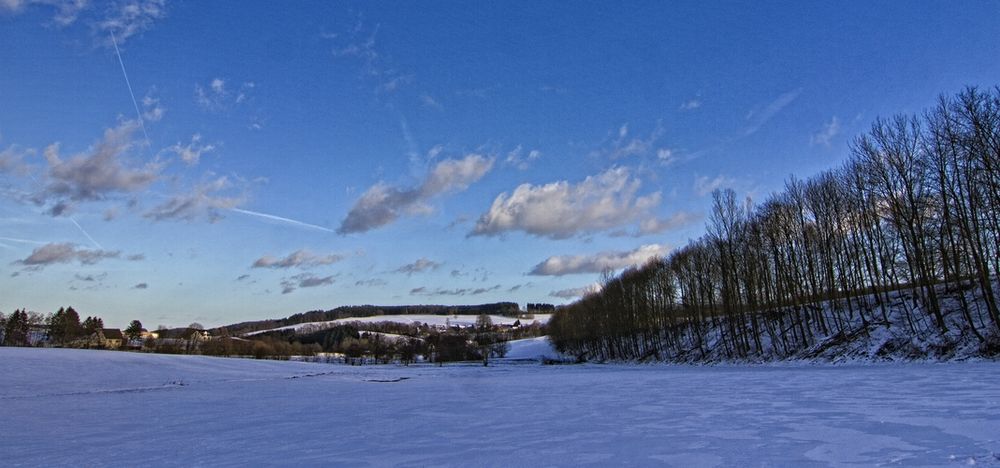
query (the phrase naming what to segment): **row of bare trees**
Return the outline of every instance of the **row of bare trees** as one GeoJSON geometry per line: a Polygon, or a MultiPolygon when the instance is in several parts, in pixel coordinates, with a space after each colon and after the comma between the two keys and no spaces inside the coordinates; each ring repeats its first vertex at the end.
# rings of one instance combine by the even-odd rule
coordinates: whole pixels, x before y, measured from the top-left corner
{"type": "Polygon", "coordinates": [[[899,116],[874,122],[870,130],[852,142],[850,158],[843,166],[806,180],[788,179],[784,191],[772,195],[759,205],[738,200],[733,190],[716,191],[705,235],[671,254],[615,276],[605,275],[602,290],[558,310],[550,322],[550,333],[559,349],[591,359],[666,359],[710,353],[727,358],[767,355],[790,355],[813,345],[817,337],[868,333],[872,325],[899,325],[909,334],[930,333],[938,337],[972,334],[979,342],[1000,334],[1000,319],[994,283],[1000,268],[1000,88],[969,88],[954,97],[941,97],[935,107],[918,116],[899,116]]]}

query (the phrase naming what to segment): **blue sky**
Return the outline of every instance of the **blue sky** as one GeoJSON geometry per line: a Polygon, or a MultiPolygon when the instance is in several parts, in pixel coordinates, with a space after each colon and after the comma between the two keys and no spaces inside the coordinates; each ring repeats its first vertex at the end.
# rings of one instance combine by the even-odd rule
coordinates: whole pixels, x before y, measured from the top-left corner
{"type": "Polygon", "coordinates": [[[940,93],[952,94],[967,85],[994,86],[1000,73],[1000,11],[994,3],[894,2],[688,2],[584,3],[544,2],[298,3],[232,2],[0,0],[0,302],[0,312],[22,307],[46,313],[68,304],[115,327],[139,318],[146,326],[232,323],[348,304],[477,303],[500,301],[565,303],[595,282],[603,268],[617,269],[662,254],[702,234],[711,190],[722,187],[759,200],[782,187],[789,174],[805,177],[840,164],[848,154],[850,140],[879,116],[923,111],[940,93]]]}

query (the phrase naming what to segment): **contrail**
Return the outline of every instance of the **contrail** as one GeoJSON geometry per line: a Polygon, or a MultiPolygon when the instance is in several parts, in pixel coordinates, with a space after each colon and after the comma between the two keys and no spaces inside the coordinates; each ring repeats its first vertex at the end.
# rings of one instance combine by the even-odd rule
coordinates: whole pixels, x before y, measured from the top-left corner
{"type": "Polygon", "coordinates": [[[97,248],[103,250],[103,247],[92,237],[90,235],[72,216],[68,217],[72,222],[97,248]]]}
{"type": "Polygon", "coordinates": [[[336,231],[325,227],[307,223],[287,218],[269,214],[247,210],[236,208],[230,208],[231,211],[243,214],[286,223],[295,226],[308,228],[336,234],[336,231]]]}
{"type": "Polygon", "coordinates": [[[144,121],[128,77],[117,43],[113,30],[109,30],[120,66],[130,94],[131,98],[132,99],[139,123],[145,137],[147,147],[150,146],[150,141],[144,125],[144,121]]]}
{"type": "Polygon", "coordinates": [[[37,241],[33,240],[16,238],[6,237],[0,237],[0,240],[10,242],[25,243],[30,244],[41,245],[45,245],[46,242],[37,241]]]}

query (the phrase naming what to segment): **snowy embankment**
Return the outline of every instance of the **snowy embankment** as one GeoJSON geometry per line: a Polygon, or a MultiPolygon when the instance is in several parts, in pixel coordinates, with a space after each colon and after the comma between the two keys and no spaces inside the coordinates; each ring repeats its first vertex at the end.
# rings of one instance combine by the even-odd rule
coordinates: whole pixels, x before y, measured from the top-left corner
{"type": "Polygon", "coordinates": [[[563,361],[572,359],[571,357],[562,355],[556,350],[547,336],[538,337],[509,341],[510,349],[506,354],[504,359],[511,360],[563,361]]]}
{"type": "MultiPolygon", "coordinates": [[[[440,315],[418,314],[409,314],[405,315],[383,315],[364,317],[355,317],[326,321],[300,323],[276,328],[245,333],[244,336],[251,336],[275,331],[292,330],[299,332],[305,329],[311,329],[319,330],[349,323],[377,323],[388,322],[404,324],[438,326],[453,326],[466,328],[474,326],[479,316],[475,315],[440,315]]],[[[517,318],[495,315],[490,315],[492,323],[496,325],[513,325],[516,321],[526,325],[537,322],[541,324],[547,323],[552,314],[537,314],[530,318],[517,318]]]]}
{"type": "Polygon", "coordinates": [[[76,350],[0,348],[0,398],[3,410],[0,439],[3,466],[107,466],[138,463],[154,466],[334,465],[339,466],[537,466],[541,465],[814,466],[823,464],[953,466],[1000,463],[1000,363],[902,364],[855,366],[543,366],[351,366],[76,350]]]}

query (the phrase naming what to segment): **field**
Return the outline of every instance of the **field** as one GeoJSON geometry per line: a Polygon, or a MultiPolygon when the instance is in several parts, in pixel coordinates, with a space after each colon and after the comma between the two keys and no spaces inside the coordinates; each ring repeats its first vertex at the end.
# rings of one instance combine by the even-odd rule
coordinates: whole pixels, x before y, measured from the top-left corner
{"type": "Polygon", "coordinates": [[[933,364],[821,365],[790,364],[744,367],[571,365],[547,366],[509,362],[486,368],[477,365],[348,367],[340,365],[57,349],[0,348],[0,404],[3,409],[0,431],[0,466],[222,465],[451,466],[625,465],[724,466],[928,465],[1000,465],[1000,363],[984,362],[933,364]]]}

